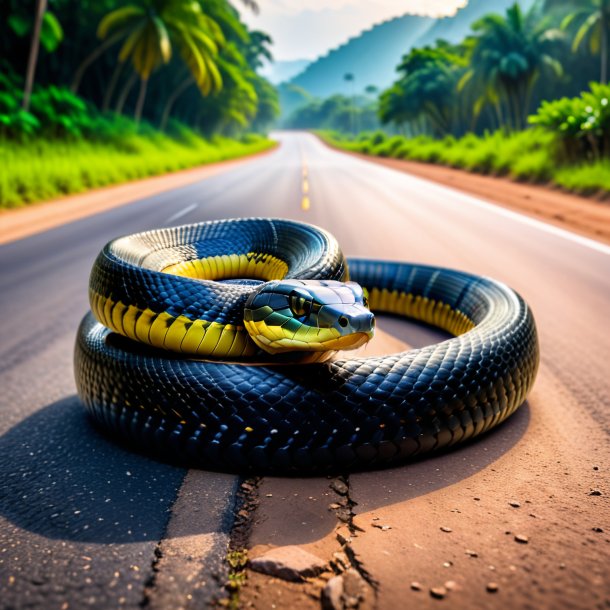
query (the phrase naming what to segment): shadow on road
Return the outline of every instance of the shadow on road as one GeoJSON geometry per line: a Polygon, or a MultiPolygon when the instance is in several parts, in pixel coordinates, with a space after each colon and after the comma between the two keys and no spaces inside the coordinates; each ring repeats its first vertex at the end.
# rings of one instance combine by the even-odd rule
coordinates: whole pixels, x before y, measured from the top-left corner
{"type": "Polygon", "coordinates": [[[47,406],[21,422],[0,438],[0,472],[6,473],[0,491],[0,514],[21,528],[49,538],[104,543],[122,543],[158,539],[169,517],[168,513],[185,474],[184,469],[151,460],[110,443],[94,429],[77,397],[73,396],[47,406]]]}

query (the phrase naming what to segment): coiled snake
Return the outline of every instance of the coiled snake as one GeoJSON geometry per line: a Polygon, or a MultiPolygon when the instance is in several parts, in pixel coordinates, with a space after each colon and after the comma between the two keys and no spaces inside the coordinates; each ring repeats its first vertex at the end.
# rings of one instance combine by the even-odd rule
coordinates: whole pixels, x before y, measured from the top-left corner
{"type": "Polygon", "coordinates": [[[75,372],[79,396],[97,424],[135,447],[193,466],[230,470],[285,473],[337,471],[389,464],[462,442],[493,428],[523,403],[535,377],[539,357],[535,325],[530,309],[521,297],[500,282],[456,271],[420,265],[368,260],[345,260],[334,237],[322,230],[302,223],[273,219],[245,219],[211,222],[150,231],[111,241],[99,255],[92,270],[89,292],[92,311],[81,322],[75,349],[75,372]],[[331,351],[359,346],[372,336],[374,320],[370,310],[407,316],[447,330],[455,336],[438,344],[387,356],[327,359],[331,351]]]}

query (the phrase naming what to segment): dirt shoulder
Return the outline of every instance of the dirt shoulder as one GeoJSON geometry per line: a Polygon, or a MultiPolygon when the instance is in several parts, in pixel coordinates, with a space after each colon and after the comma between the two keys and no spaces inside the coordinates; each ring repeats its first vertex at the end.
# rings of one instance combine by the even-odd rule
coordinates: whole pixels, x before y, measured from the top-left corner
{"type": "Polygon", "coordinates": [[[481,175],[457,169],[432,164],[371,156],[336,148],[336,150],[376,163],[475,195],[490,202],[544,221],[605,243],[610,245],[610,203],[566,193],[548,186],[519,183],[506,178],[481,175]]]}
{"type": "Polygon", "coordinates": [[[276,148],[271,149],[245,157],[202,166],[159,176],[94,190],[47,201],[21,208],[0,211],[0,244],[12,242],[53,228],[58,226],[160,193],[192,184],[230,170],[259,156],[268,154],[276,148]]]}

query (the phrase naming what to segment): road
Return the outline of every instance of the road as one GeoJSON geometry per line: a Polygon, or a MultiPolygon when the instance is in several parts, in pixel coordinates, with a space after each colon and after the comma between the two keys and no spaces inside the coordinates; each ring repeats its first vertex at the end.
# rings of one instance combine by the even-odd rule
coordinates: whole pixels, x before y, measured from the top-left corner
{"type": "MultiPolygon", "coordinates": [[[[325,560],[344,551],[369,588],[361,603],[383,608],[416,607],[505,608],[595,608],[610,607],[607,564],[610,557],[609,457],[610,407],[610,248],[512,213],[462,193],[331,150],[308,134],[280,134],[279,149],[198,183],[157,195],[0,247],[0,608],[204,607],[223,594],[224,556],[232,529],[235,494],[243,479],[231,475],[181,470],[119,448],[92,429],[76,397],[72,371],[72,351],[76,327],[88,307],[86,286],[92,261],[105,242],[118,235],[163,226],[238,216],[278,216],[311,222],[333,231],[347,254],[449,266],[497,278],[519,291],[531,305],[539,327],[542,359],[538,381],[526,405],[496,431],[456,452],[381,472],[351,474],[347,501],[329,489],[329,479],[265,479],[256,482],[257,506],[249,512],[251,558],[264,553],[273,545],[299,545],[325,560]],[[328,506],[335,501],[351,507],[346,526],[328,506]],[[433,598],[431,587],[447,599],[433,598]]],[[[324,578],[297,585],[252,572],[240,595],[243,606],[316,608],[324,578]]],[[[434,339],[434,334],[386,320],[386,328],[411,344],[434,339]]]]}

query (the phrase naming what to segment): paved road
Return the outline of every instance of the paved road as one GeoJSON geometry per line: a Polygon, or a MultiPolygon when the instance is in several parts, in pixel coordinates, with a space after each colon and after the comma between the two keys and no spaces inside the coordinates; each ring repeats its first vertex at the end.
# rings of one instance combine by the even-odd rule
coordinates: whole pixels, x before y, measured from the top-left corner
{"type": "MultiPolygon", "coordinates": [[[[365,531],[349,544],[362,572],[372,584],[379,608],[399,607],[407,595],[419,595],[420,608],[437,601],[407,587],[410,579],[425,582],[426,574],[442,574],[444,562],[457,568],[429,585],[450,581],[450,592],[468,608],[501,607],[507,598],[485,596],[486,570],[495,555],[494,579],[523,590],[523,607],[538,600],[537,607],[601,607],[608,602],[609,585],[600,563],[610,560],[608,494],[609,370],[610,248],[511,213],[455,191],[329,150],[310,135],[280,134],[282,145],[277,151],[202,182],[93,216],[0,248],[0,608],[104,608],[166,605],[174,577],[169,556],[192,543],[202,562],[180,572],[191,588],[175,592],[183,604],[201,608],[218,594],[238,477],[193,472],[177,503],[194,512],[193,520],[175,535],[170,517],[186,472],[115,447],[91,428],[76,398],[72,372],[72,347],[77,324],[87,308],[86,287],[91,262],[104,243],[117,235],[167,225],[238,216],[279,216],[313,222],[334,232],[348,255],[410,260],[453,267],[498,278],[516,288],[534,308],[540,331],[542,360],[540,379],[530,402],[496,434],[455,454],[378,474],[350,476],[350,499],[365,531]],[[476,540],[460,539],[455,549],[434,537],[442,521],[469,530],[476,540]],[[495,552],[510,529],[519,526],[542,542],[495,552]],[[482,564],[461,565],[464,545],[478,543],[490,551],[482,564]],[[511,493],[528,498],[531,514],[543,514],[544,525],[506,505],[511,493]],[[422,540],[403,524],[418,520],[422,507],[427,513],[421,524],[436,530],[422,540]],[[489,492],[489,504],[475,515],[470,506],[479,488],[489,492]],[[368,528],[373,514],[393,522],[392,531],[368,528]],[[589,496],[590,488],[601,488],[605,496],[589,496]],[[607,531],[591,534],[593,526],[607,531]]],[[[335,516],[326,509],[328,480],[265,479],[252,539],[254,553],[270,544],[304,544],[319,554],[333,551],[335,516]],[[286,500],[289,488],[321,503],[309,522],[303,520],[304,503],[286,500]]],[[[254,575],[244,598],[260,609],[279,603],[262,577],[254,575]]],[[[311,597],[289,589],[303,607],[316,606],[311,597]]],[[[418,342],[407,330],[406,341],[418,342]]]]}

